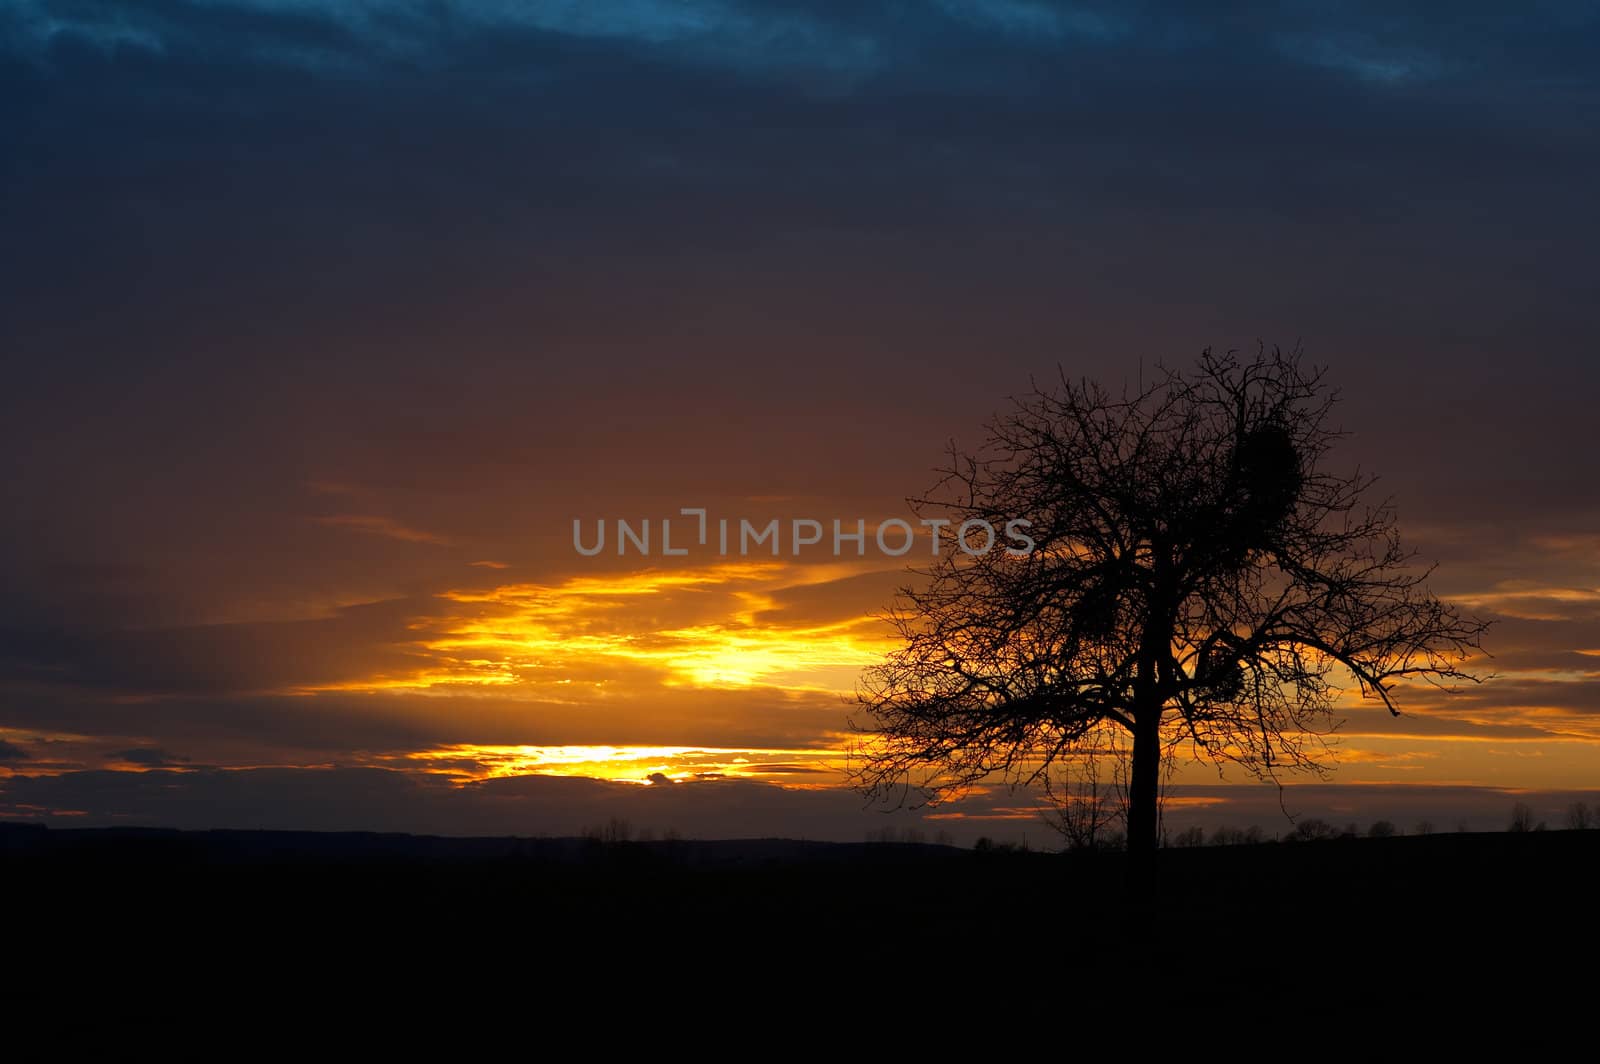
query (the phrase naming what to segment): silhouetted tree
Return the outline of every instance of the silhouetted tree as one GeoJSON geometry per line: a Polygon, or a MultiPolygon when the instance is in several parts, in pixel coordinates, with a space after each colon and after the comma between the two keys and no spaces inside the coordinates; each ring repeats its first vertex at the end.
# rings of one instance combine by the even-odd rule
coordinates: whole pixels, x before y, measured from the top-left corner
{"type": "Polygon", "coordinates": [[[1213,846],[1255,845],[1264,841],[1263,833],[1258,826],[1253,825],[1246,829],[1241,829],[1232,827],[1220,826],[1214,831],[1209,840],[1209,844],[1213,846]]]}
{"type": "Polygon", "coordinates": [[[1398,831],[1392,822],[1385,820],[1379,820],[1370,825],[1367,833],[1370,838],[1387,838],[1395,836],[1398,831]]]}
{"type": "Polygon", "coordinates": [[[1576,801],[1569,806],[1567,816],[1568,828],[1574,830],[1586,830],[1595,826],[1595,817],[1589,806],[1584,801],[1576,801]]]}
{"type": "Polygon", "coordinates": [[[1025,839],[1019,843],[1001,842],[994,840],[986,836],[977,839],[973,848],[975,853],[984,854],[998,854],[1029,853],[1029,848],[1025,839]]]}
{"type": "Polygon", "coordinates": [[[1296,841],[1318,841],[1337,837],[1339,831],[1325,821],[1318,818],[1308,818],[1297,822],[1294,833],[1289,837],[1296,841]]]}
{"type": "Polygon", "coordinates": [[[1329,472],[1323,462],[1341,433],[1328,424],[1335,395],[1296,352],[1262,351],[1250,360],[1207,350],[1192,371],[1160,370],[1152,383],[1114,393],[1093,382],[1066,379],[1033,392],[991,423],[986,446],[970,454],[951,447],[949,468],[928,497],[913,501],[920,515],[950,520],[924,585],[905,588],[891,615],[904,645],[863,677],[855,726],[866,734],[855,778],[866,793],[939,799],[987,778],[1032,785],[1110,726],[1130,737],[1128,848],[1152,854],[1159,838],[1158,802],[1163,770],[1179,750],[1272,779],[1283,769],[1322,770],[1337,695],[1347,685],[1398,713],[1397,698],[1409,681],[1476,680],[1464,668],[1485,627],[1426,591],[1424,570],[1401,545],[1390,505],[1367,500],[1373,477],[1329,472]],[[1032,551],[1003,540],[984,553],[982,525],[968,525],[976,544],[957,534],[968,521],[1000,529],[1012,519],[1028,520],[1032,551]]]}
{"type": "Polygon", "coordinates": [[[908,826],[897,827],[893,826],[887,826],[866,833],[866,842],[879,845],[922,845],[926,843],[926,835],[922,830],[908,826]]]}
{"type": "Polygon", "coordinates": [[[1047,824],[1062,836],[1069,850],[1090,850],[1108,848],[1114,837],[1119,843],[1124,836],[1112,834],[1113,825],[1126,819],[1126,788],[1117,771],[1124,761],[1112,750],[1110,778],[1104,779],[1106,759],[1101,749],[1090,748],[1080,762],[1062,762],[1062,780],[1056,781],[1046,774],[1042,782],[1052,807],[1042,813],[1047,824]]]}
{"type": "Polygon", "coordinates": [[[1508,830],[1514,832],[1526,832],[1534,830],[1534,813],[1531,807],[1525,803],[1519,802],[1514,804],[1508,830]]]}

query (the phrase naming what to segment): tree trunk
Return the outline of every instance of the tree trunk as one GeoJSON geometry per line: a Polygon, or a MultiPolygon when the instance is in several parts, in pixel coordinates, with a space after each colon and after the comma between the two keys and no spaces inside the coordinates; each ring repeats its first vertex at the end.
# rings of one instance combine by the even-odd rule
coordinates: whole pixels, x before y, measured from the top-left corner
{"type": "Polygon", "coordinates": [[[1152,908],[1155,904],[1156,861],[1159,838],[1159,814],[1161,759],[1161,725],[1166,699],[1162,662],[1170,656],[1176,597],[1172,591],[1167,553],[1153,543],[1157,580],[1152,596],[1152,618],[1143,630],[1132,709],[1133,749],[1129,784],[1128,849],[1128,883],[1136,900],[1152,908]]]}
{"type": "Polygon", "coordinates": [[[1132,865],[1153,875],[1154,857],[1159,841],[1160,760],[1161,756],[1160,729],[1161,705],[1141,706],[1135,714],[1132,762],[1129,784],[1129,802],[1127,847],[1132,865]]]}

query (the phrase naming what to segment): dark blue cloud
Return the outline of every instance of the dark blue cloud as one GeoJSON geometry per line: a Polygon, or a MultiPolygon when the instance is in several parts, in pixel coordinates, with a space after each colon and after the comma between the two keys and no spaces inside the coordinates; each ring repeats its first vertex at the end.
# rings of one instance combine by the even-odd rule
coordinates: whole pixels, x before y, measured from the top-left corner
{"type": "MultiPolygon", "coordinates": [[[[270,516],[302,507],[301,483],[341,464],[356,478],[451,476],[487,458],[557,479],[596,408],[550,397],[601,394],[634,425],[659,417],[663,388],[719,417],[743,408],[776,425],[845,401],[922,410],[891,431],[936,443],[1061,356],[1088,373],[1215,343],[1303,339],[1367,405],[1374,453],[1419,457],[1401,483],[1463,509],[1459,469],[1541,476],[1525,505],[1570,511],[1582,466],[1573,413],[1594,379],[1592,302],[1599,34],[1587,5],[1455,7],[1447,19],[1392,5],[1073,5],[1009,2],[593,4],[30,1],[3,9],[0,135],[0,339],[9,354],[0,433],[24,521],[2,530],[20,549],[50,543],[49,567],[127,564],[104,544],[113,527],[148,574],[81,588],[84,610],[182,624],[185,611],[140,600],[142,585],[165,580],[152,546],[208,520],[211,545],[186,542],[172,552],[196,560],[218,542],[299,541],[270,516]],[[1471,455],[1428,454],[1456,417],[1476,428],[1471,455]],[[994,375],[979,397],[951,383],[981,347],[994,375]],[[160,501],[172,528],[128,512],[137,497],[160,501]],[[1510,410],[1500,401],[1512,380],[1539,396],[1510,410]],[[1436,421],[1415,418],[1419,389],[1436,421]],[[441,365],[470,351],[467,373],[441,365]]],[[[14,576],[13,593],[61,599],[38,557],[14,576]]],[[[768,479],[806,476],[785,444],[763,456],[768,479]]]]}
{"type": "MultiPolygon", "coordinates": [[[[168,626],[186,622],[170,566],[232,566],[225,544],[303,555],[303,483],[338,467],[362,482],[409,481],[419,495],[494,461],[493,477],[539,467],[547,494],[579,493],[595,480],[571,460],[598,407],[557,397],[595,395],[626,424],[661,429],[663,391],[679,395],[684,417],[745,416],[762,427],[899,407],[883,437],[938,442],[1060,357],[1091,373],[1205,345],[1302,338],[1359,398],[1371,455],[1402,456],[1398,485],[1462,512],[1481,508],[1462,471],[1519,482],[1520,505],[1573,517],[1586,469],[1577,413],[1595,380],[1592,306],[1599,33],[1588,5],[1456,6],[1447,19],[1395,5],[1068,5],[1031,2],[420,4],[29,1],[0,11],[0,231],[0,336],[8,355],[0,435],[21,519],[0,529],[19,564],[7,590],[37,609],[168,626]],[[126,566],[132,554],[145,574],[61,590],[61,567],[126,566]],[[1440,448],[1456,422],[1474,426],[1467,454],[1440,448]],[[993,383],[957,383],[980,349],[993,383]]],[[[850,461],[781,443],[754,449],[751,475],[792,483],[850,461]]],[[[607,470],[620,490],[656,485],[695,456],[654,445],[649,468],[625,433],[609,444],[636,456],[607,470]]],[[[422,528],[461,522],[422,499],[407,518],[422,528]]]]}

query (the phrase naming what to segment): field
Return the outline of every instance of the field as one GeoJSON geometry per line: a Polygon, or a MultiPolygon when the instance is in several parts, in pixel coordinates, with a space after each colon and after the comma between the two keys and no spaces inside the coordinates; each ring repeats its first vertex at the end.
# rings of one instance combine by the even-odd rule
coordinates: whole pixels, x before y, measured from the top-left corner
{"type": "Polygon", "coordinates": [[[554,963],[587,978],[679,969],[713,981],[814,975],[859,989],[881,979],[902,988],[930,978],[1022,979],[1027,971],[1090,985],[1158,970],[1163,991],[1210,1002],[1242,990],[1277,1001],[1444,982],[1463,991],[1486,988],[1492,977],[1534,980],[1552,955],[1585,956],[1597,940],[1592,869],[1600,865],[1600,831],[1439,835],[1163,850],[1153,899],[1130,887],[1122,854],[980,853],[932,845],[814,843],[768,840],[603,843],[592,839],[439,838],[401,835],[47,829],[0,825],[0,860],[13,941],[90,957],[181,957],[218,977],[318,957],[318,975],[470,974],[554,963]]]}

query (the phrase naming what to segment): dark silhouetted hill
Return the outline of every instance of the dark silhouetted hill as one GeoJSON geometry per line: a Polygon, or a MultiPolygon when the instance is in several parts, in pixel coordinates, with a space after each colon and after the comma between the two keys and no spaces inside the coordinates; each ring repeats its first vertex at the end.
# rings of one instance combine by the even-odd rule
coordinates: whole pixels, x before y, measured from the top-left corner
{"type": "Polygon", "coordinates": [[[352,972],[444,971],[489,955],[601,976],[617,964],[652,966],[682,957],[716,958],[723,979],[740,980],[740,969],[821,963],[859,980],[879,964],[886,979],[1022,965],[1104,981],[1159,967],[1163,978],[1212,1000],[1235,986],[1283,1003],[1311,993],[1339,965],[1388,982],[1468,990],[1507,971],[1538,972],[1550,956],[1583,953],[1597,945],[1593,869],[1600,866],[1600,831],[1448,834],[1174,849],[1160,853],[1159,896],[1147,905],[1126,897],[1121,853],[978,852],[931,845],[778,840],[605,842],[598,839],[446,838],[403,835],[116,829],[66,830],[5,823],[0,826],[0,871],[11,956],[70,958],[79,966],[126,957],[184,957],[211,973],[310,963],[347,966],[352,972]]]}

